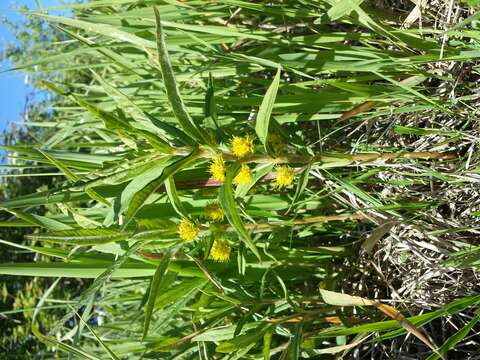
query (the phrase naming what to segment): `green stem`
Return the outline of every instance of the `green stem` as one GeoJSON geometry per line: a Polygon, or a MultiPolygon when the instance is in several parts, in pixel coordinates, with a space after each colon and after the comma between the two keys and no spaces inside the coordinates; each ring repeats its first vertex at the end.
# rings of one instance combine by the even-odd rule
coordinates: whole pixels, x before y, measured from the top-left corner
{"type": "MultiPolygon", "coordinates": [[[[248,163],[301,164],[315,163],[327,165],[333,167],[345,166],[350,164],[386,161],[400,159],[446,160],[457,159],[457,154],[450,152],[403,152],[381,153],[363,153],[355,154],[327,153],[320,155],[289,155],[274,157],[262,154],[254,155],[240,161],[248,163]]],[[[202,149],[199,154],[199,158],[211,159],[216,154],[208,149],[202,149]]],[[[234,155],[228,152],[221,152],[225,161],[234,161],[238,160],[234,155]]],[[[186,149],[177,149],[176,155],[184,155],[187,153],[186,149]]]]}
{"type": "MultiPolygon", "coordinates": [[[[253,224],[246,224],[245,226],[247,230],[256,231],[268,231],[275,227],[284,226],[296,227],[299,226],[313,224],[324,223],[333,221],[337,221],[358,220],[365,219],[368,217],[361,213],[356,214],[343,214],[337,215],[315,216],[307,218],[290,221],[276,222],[261,222],[253,224]]],[[[234,227],[227,226],[224,231],[235,231],[234,227]]]]}

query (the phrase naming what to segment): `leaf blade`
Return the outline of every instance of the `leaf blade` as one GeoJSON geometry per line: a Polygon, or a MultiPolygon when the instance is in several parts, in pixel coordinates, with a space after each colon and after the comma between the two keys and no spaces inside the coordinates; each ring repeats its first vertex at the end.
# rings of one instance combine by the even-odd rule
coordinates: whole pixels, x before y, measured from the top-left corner
{"type": "Polygon", "coordinates": [[[241,239],[250,250],[254,253],[257,258],[261,261],[260,253],[254,243],[246,229],[241,219],[236,206],[233,193],[233,188],[232,183],[235,172],[239,167],[237,163],[237,166],[234,166],[228,169],[227,170],[225,181],[223,185],[219,191],[219,197],[221,205],[228,220],[232,226],[236,229],[239,234],[241,239]]]}
{"type": "Polygon", "coordinates": [[[209,144],[211,142],[207,134],[200,128],[196,125],[190,115],[187,111],[178,89],[166,46],[165,39],[159,12],[155,6],[154,8],[156,27],[158,59],[165,87],[167,93],[167,97],[176,118],[183,129],[188,135],[198,140],[203,144],[209,144]]]}
{"type": "Polygon", "coordinates": [[[280,81],[281,67],[279,66],[276,74],[263,99],[258,112],[256,122],[255,130],[259,139],[262,143],[267,150],[267,145],[269,125],[272,112],[278,90],[280,81]]]}
{"type": "Polygon", "coordinates": [[[142,342],[146,337],[147,336],[156,299],[157,294],[161,284],[162,279],[168,268],[169,263],[175,249],[171,248],[165,252],[162,259],[157,268],[153,277],[148,298],[147,304],[145,310],[145,317],[142,338],[142,342]]]}

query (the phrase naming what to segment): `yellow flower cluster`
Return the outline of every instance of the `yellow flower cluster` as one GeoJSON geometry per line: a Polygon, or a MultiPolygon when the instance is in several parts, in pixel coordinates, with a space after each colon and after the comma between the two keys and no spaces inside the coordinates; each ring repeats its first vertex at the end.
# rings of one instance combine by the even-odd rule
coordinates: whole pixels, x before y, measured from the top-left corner
{"type": "Polygon", "coordinates": [[[227,241],[223,240],[215,240],[212,247],[210,251],[210,255],[214,261],[220,262],[224,262],[229,260],[231,251],[231,248],[227,241]]]}
{"type": "Polygon", "coordinates": [[[275,186],[280,189],[280,188],[284,188],[289,186],[293,183],[294,179],[294,172],[292,168],[290,166],[286,165],[281,165],[283,166],[279,166],[276,168],[275,179],[275,186]]]}
{"type": "Polygon", "coordinates": [[[231,141],[231,150],[234,155],[238,158],[241,159],[246,157],[254,153],[254,143],[253,145],[254,138],[252,135],[248,135],[243,137],[236,136],[235,135],[231,141]]]}
{"type": "Polygon", "coordinates": [[[187,219],[183,218],[185,219],[182,219],[178,227],[177,231],[181,239],[188,242],[192,241],[197,237],[199,232],[199,228],[191,221],[187,219]]]}
{"type": "Polygon", "coordinates": [[[217,181],[224,181],[225,177],[225,163],[223,158],[221,154],[218,154],[213,157],[213,160],[210,166],[209,170],[211,174],[213,179],[217,181]]]}
{"type": "Polygon", "coordinates": [[[248,184],[253,180],[251,174],[250,168],[246,164],[242,164],[240,170],[234,179],[234,183],[238,185],[244,185],[248,184]]]}
{"type": "Polygon", "coordinates": [[[224,214],[223,210],[218,203],[210,203],[205,206],[205,207],[204,211],[208,218],[213,221],[222,221],[224,218],[224,214]]]}

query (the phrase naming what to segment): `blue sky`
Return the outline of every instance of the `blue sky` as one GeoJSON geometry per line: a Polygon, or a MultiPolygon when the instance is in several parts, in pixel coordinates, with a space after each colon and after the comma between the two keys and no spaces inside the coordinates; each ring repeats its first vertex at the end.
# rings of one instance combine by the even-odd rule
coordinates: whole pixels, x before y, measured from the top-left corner
{"type": "MultiPolygon", "coordinates": [[[[0,133],[6,127],[8,123],[21,121],[21,114],[25,105],[25,97],[28,91],[28,87],[25,83],[25,78],[23,74],[19,72],[9,72],[5,73],[0,73],[0,133]]],[[[3,23],[2,18],[6,18],[13,21],[20,21],[23,17],[13,10],[20,5],[25,5],[31,9],[37,9],[36,0],[0,0],[0,53],[4,48],[5,44],[16,41],[14,37],[3,23]]],[[[46,7],[60,5],[67,1],[57,0],[40,0],[41,6],[46,7]]],[[[4,71],[11,66],[8,62],[0,63],[0,71],[4,71]]]]}

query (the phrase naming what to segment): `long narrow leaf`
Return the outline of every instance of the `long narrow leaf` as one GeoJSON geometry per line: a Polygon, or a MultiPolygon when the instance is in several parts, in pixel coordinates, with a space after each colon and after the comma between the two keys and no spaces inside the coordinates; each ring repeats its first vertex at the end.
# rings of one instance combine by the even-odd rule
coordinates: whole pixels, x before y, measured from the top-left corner
{"type": "Polygon", "coordinates": [[[278,67],[277,72],[263,99],[258,112],[256,121],[256,125],[255,129],[258,137],[264,146],[267,151],[269,125],[272,112],[278,90],[280,81],[281,69],[282,68],[278,67]]]}
{"type": "Polygon", "coordinates": [[[151,320],[152,315],[156,300],[157,294],[166,271],[167,271],[170,260],[175,251],[178,247],[173,247],[166,251],[163,255],[162,260],[159,264],[156,270],[154,275],[150,286],[150,290],[147,304],[145,310],[145,318],[144,322],[142,340],[144,340],[147,336],[151,320]]]}
{"type": "Polygon", "coordinates": [[[186,133],[199,141],[203,144],[207,144],[211,143],[208,134],[197,126],[187,111],[179,92],[173,72],[165,42],[165,39],[159,12],[155,6],[154,9],[157,28],[157,44],[158,58],[168,98],[169,101],[176,118],[186,133]]]}
{"type": "Polygon", "coordinates": [[[246,246],[252,251],[259,260],[261,260],[260,254],[258,250],[245,227],[241,219],[236,206],[237,206],[234,197],[232,182],[236,171],[240,167],[236,166],[231,166],[227,171],[225,181],[219,192],[219,197],[221,205],[224,211],[229,222],[237,231],[242,241],[244,241],[246,246]]]}

